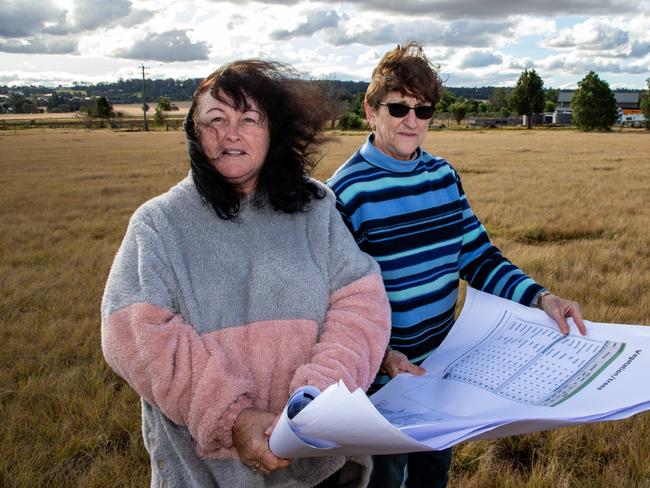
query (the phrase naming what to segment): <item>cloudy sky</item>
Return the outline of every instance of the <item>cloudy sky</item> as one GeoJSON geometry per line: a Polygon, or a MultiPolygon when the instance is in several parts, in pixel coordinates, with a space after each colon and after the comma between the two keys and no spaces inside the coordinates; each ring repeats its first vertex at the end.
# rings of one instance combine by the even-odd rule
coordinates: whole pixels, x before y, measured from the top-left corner
{"type": "Polygon", "coordinates": [[[52,85],[115,80],[141,76],[137,66],[145,64],[148,78],[200,78],[225,62],[242,58],[259,57],[289,62],[306,76],[366,81],[382,54],[396,45],[413,39],[422,42],[430,59],[438,65],[447,86],[513,85],[524,68],[534,68],[543,78],[547,87],[571,88],[592,69],[612,87],[645,88],[650,72],[650,0],[350,0],[346,2],[295,0],[227,1],[215,0],[0,0],[0,84],[41,84],[52,85]]]}

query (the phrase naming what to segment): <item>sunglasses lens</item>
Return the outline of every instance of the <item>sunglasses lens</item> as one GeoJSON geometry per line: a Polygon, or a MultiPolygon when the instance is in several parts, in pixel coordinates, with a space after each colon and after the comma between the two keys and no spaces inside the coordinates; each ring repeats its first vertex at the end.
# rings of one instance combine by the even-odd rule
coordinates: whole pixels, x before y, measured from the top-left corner
{"type": "MultiPolygon", "coordinates": [[[[390,115],[397,118],[405,117],[407,115],[411,108],[407,105],[400,103],[387,103],[388,110],[390,115]]],[[[427,119],[431,118],[434,112],[434,106],[419,106],[414,108],[415,114],[417,118],[422,119],[427,119]]]]}
{"type": "Polygon", "coordinates": [[[432,106],[419,106],[414,109],[416,117],[420,119],[427,119],[431,118],[434,112],[434,107],[432,106]]]}
{"type": "Polygon", "coordinates": [[[408,113],[411,108],[406,105],[398,103],[388,103],[387,105],[390,115],[394,117],[405,117],[408,113]]]}

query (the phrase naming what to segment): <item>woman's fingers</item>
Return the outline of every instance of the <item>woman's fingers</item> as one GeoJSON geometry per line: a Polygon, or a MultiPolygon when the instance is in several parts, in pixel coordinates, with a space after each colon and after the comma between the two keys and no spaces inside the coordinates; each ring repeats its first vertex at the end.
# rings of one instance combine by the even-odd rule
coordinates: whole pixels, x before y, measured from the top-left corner
{"type": "Polygon", "coordinates": [[[267,438],[265,446],[259,454],[255,464],[259,466],[259,469],[265,476],[276,470],[286,468],[291,463],[291,459],[280,458],[274,455],[270,449],[267,438]]]}
{"type": "Polygon", "coordinates": [[[274,470],[284,468],[290,464],[291,460],[276,457],[270,450],[268,442],[269,437],[266,433],[275,423],[277,416],[269,412],[252,409],[246,409],[240,413],[233,429],[233,442],[238,451],[242,462],[255,472],[267,475],[274,470]]]}
{"type": "Polygon", "coordinates": [[[580,305],[576,302],[564,299],[552,294],[548,294],[542,298],[542,307],[548,316],[555,320],[559,327],[560,331],[564,334],[568,334],[570,330],[566,317],[571,317],[576,325],[581,335],[586,335],[586,327],[582,318],[580,305]]]}
{"type": "Polygon", "coordinates": [[[384,363],[384,368],[390,377],[392,378],[403,372],[407,372],[416,375],[424,374],[426,370],[410,362],[406,355],[396,350],[391,350],[388,354],[384,363]]]}

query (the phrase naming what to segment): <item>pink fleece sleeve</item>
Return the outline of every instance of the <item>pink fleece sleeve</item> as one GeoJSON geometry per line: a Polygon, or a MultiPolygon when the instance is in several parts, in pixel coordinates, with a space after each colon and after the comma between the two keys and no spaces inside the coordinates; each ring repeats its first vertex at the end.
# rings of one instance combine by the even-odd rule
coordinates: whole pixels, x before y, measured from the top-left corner
{"type": "Polygon", "coordinates": [[[371,274],[339,289],[332,293],[329,308],[325,318],[324,329],[318,342],[314,346],[310,362],[299,367],[291,382],[290,392],[304,385],[313,385],[322,390],[328,386],[342,379],[351,391],[360,388],[367,390],[379,369],[390,335],[390,308],[380,274],[371,274]]]}
{"type": "Polygon", "coordinates": [[[255,382],[238,353],[238,347],[231,347],[218,335],[219,331],[200,336],[179,315],[175,315],[165,308],[149,304],[137,303],[119,310],[107,316],[102,324],[102,350],[109,365],[125,379],[148,402],[157,407],[175,423],[186,426],[202,451],[216,451],[220,449],[229,449],[232,445],[231,429],[235,419],[244,408],[252,407],[254,403],[255,382]]]}

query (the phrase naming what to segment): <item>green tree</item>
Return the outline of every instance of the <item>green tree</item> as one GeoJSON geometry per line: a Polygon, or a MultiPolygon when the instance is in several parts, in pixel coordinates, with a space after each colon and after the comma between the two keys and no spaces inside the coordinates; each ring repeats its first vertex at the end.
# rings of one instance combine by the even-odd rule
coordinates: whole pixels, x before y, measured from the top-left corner
{"type": "Polygon", "coordinates": [[[49,113],[61,105],[65,103],[65,100],[58,93],[54,92],[48,99],[46,103],[46,106],[49,113]]]}
{"type": "Polygon", "coordinates": [[[7,105],[12,112],[17,113],[38,113],[43,111],[39,108],[34,100],[30,98],[27,98],[20,94],[14,93],[10,93],[7,100],[7,105]]]}
{"type": "Polygon", "coordinates": [[[351,107],[352,111],[362,118],[365,118],[365,110],[364,105],[365,93],[360,91],[355,97],[351,107]]]}
{"type": "Polygon", "coordinates": [[[360,130],[368,126],[365,117],[364,103],[365,93],[360,91],[350,102],[345,104],[345,109],[342,115],[338,119],[337,128],[344,130],[360,130]]]}
{"type": "Polygon", "coordinates": [[[166,117],[164,111],[160,108],[159,104],[158,106],[156,106],[154,115],[153,120],[154,125],[158,126],[162,126],[165,122],[166,121],[166,117]]]}
{"type": "Polygon", "coordinates": [[[162,96],[164,97],[159,97],[157,105],[162,111],[171,111],[172,109],[172,102],[170,98],[166,97],[162,96]]]}
{"type": "Polygon", "coordinates": [[[462,100],[451,92],[445,91],[442,97],[436,106],[436,109],[438,113],[448,112],[451,105],[457,102],[462,100]]]}
{"type": "Polygon", "coordinates": [[[467,112],[468,113],[473,114],[477,114],[479,111],[479,106],[480,102],[477,100],[473,99],[469,99],[465,101],[467,112]]]}
{"type": "Polygon", "coordinates": [[[460,125],[460,123],[465,116],[467,112],[467,108],[464,102],[455,102],[449,107],[449,111],[458,124],[456,125],[460,125]]]}
{"type": "Polygon", "coordinates": [[[491,107],[491,111],[497,112],[501,111],[509,106],[509,98],[510,94],[508,89],[503,87],[495,87],[492,91],[490,98],[489,103],[491,107]]]}
{"type": "Polygon", "coordinates": [[[544,111],[545,95],[543,85],[543,81],[533,68],[530,72],[527,68],[520,76],[510,98],[510,107],[520,115],[527,115],[527,125],[528,129],[532,128],[532,115],[544,111]]]}
{"type": "Polygon", "coordinates": [[[545,92],[545,100],[548,102],[553,102],[556,106],[558,101],[559,95],[559,90],[557,89],[546,89],[545,92]]]}
{"type": "Polygon", "coordinates": [[[551,100],[546,100],[544,104],[544,112],[554,112],[556,107],[556,102],[554,102],[551,100]]]}
{"type": "Polygon", "coordinates": [[[591,71],[578,83],[578,88],[572,97],[571,104],[574,124],[581,130],[586,131],[590,131],[595,129],[602,130],[608,130],[618,117],[615,97],[607,82],[601,80],[595,72],[591,71]]]}
{"type": "Polygon", "coordinates": [[[646,79],[648,89],[644,95],[643,94],[641,99],[640,106],[641,110],[645,117],[646,121],[646,130],[650,130],[650,78],[646,79]]]}
{"type": "Polygon", "coordinates": [[[153,121],[154,125],[158,126],[162,126],[166,120],[166,116],[165,112],[172,110],[172,103],[170,98],[166,97],[159,97],[158,102],[156,106],[153,121]]]}
{"type": "Polygon", "coordinates": [[[113,107],[105,96],[101,96],[96,99],[95,106],[96,111],[95,114],[96,117],[104,119],[110,118],[113,114],[113,107]]]}

